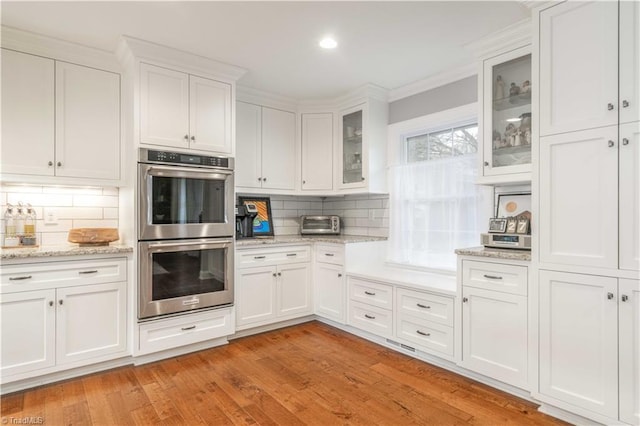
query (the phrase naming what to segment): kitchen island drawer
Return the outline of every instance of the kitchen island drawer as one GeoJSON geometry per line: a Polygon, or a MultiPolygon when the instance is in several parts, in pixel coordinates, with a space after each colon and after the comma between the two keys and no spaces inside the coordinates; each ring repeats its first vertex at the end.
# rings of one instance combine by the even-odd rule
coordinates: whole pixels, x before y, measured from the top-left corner
{"type": "Polygon", "coordinates": [[[447,326],[453,326],[454,318],[454,303],[453,298],[440,296],[429,293],[420,292],[402,288],[396,290],[397,311],[399,315],[409,315],[424,320],[430,321],[447,326]]]}
{"type": "Polygon", "coordinates": [[[351,300],[391,310],[393,306],[393,287],[389,285],[383,284],[349,276],[348,279],[350,300],[351,300]]]}
{"type": "Polygon", "coordinates": [[[3,266],[0,275],[1,291],[5,293],[38,289],[42,288],[59,287],[126,281],[127,277],[126,266],[126,258],[118,259],[79,261],[49,262],[3,266]]]}
{"type": "Polygon", "coordinates": [[[230,308],[221,308],[197,313],[193,313],[171,318],[147,322],[139,324],[139,338],[138,355],[146,354],[174,348],[234,334],[234,324],[230,308]]]}
{"type": "Polygon", "coordinates": [[[349,307],[349,325],[350,325],[383,337],[392,337],[393,333],[393,315],[392,311],[361,303],[352,301],[349,307]]]}
{"type": "Polygon", "coordinates": [[[426,349],[440,353],[449,356],[453,356],[454,352],[454,335],[453,328],[429,321],[425,321],[411,316],[403,315],[399,315],[398,317],[396,334],[397,338],[405,340],[426,349]]]}
{"type": "Polygon", "coordinates": [[[316,260],[317,262],[333,264],[338,265],[344,265],[344,245],[332,244],[316,244],[316,260]]]}
{"type": "Polygon", "coordinates": [[[462,263],[462,285],[471,287],[526,296],[527,294],[527,272],[528,268],[525,266],[511,265],[487,262],[464,260],[462,263]]]}
{"type": "Polygon", "coordinates": [[[288,246],[274,247],[255,249],[236,249],[236,264],[238,268],[243,268],[261,266],[267,266],[286,263],[304,262],[308,262],[311,258],[309,245],[298,245],[294,246],[288,246]]]}

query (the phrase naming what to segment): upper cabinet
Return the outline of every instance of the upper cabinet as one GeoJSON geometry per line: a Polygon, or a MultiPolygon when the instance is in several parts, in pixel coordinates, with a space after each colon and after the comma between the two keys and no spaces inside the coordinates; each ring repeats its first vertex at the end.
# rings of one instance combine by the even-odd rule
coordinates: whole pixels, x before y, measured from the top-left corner
{"type": "Polygon", "coordinates": [[[295,190],[297,149],[296,136],[296,122],[294,113],[244,102],[236,102],[237,121],[236,140],[236,173],[235,182],[239,192],[257,189],[282,190],[295,190]]]}
{"type": "Polygon", "coordinates": [[[530,47],[526,46],[483,60],[482,73],[479,81],[481,85],[483,142],[482,155],[482,174],[479,179],[479,183],[504,183],[530,180],[531,169],[532,121],[531,85],[532,77],[531,52],[530,47]]]}
{"type": "Polygon", "coordinates": [[[301,116],[301,147],[302,161],[301,165],[302,175],[302,190],[333,190],[333,122],[334,118],[332,113],[303,113],[301,116]]]}
{"type": "Polygon", "coordinates": [[[637,103],[640,99],[639,66],[640,61],[639,12],[640,6],[635,2],[568,2],[543,10],[540,15],[540,54],[539,58],[540,82],[540,135],[544,136],[592,128],[602,127],[640,120],[640,110],[637,103]]]}
{"type": "Polygon", "coordinates": [[[232,86],[226,83],[193,75],[183,72],[143,63],[140,66],[140,143],[144,144],[228,154],[233,154],[232,139],[232,86]]]}
{"type": "Polygon", "coordinates": [[[89,179],[91,183],[117,185],[121,178],[121,132],[120,75],[116,73],[69,63],[11,50],[3,49],[2,72],[2,168],[3,178],[34,182],[53,177],[54,181],[47,179],[48,183],[72,183],[75,178],[89,179]]]}

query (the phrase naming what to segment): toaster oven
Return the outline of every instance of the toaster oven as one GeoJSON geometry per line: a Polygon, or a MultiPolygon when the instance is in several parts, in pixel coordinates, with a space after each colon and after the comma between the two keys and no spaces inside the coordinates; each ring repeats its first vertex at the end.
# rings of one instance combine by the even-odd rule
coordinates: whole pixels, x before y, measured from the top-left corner
{"type": "Polygon", "coordinates": [[[319,215],[314,216],[302,216],[300,221],[301,225],[301,234],[310,235],[314,235],[340,234],[340,220],[339,216],[319,215]]]}

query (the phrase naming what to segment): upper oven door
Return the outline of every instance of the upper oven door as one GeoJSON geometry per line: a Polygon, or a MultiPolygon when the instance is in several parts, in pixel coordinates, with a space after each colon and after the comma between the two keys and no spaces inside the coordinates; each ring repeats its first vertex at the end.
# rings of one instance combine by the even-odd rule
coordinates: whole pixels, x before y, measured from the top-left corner
{"type": "Polygon", "coordinates": [[[234,235],[234,182],[233,171],[225,170],[183,167],[140,163],[138,167],[139,207],[139,219],[138,234],[139,240],[151,240],[189,238],[224,237],[234,235]]]}

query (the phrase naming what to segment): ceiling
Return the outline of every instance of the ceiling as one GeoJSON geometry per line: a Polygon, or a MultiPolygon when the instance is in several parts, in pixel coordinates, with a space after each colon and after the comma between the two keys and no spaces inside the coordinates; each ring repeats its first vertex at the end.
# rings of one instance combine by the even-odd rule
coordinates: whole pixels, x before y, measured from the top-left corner
{"type": "Polygon", "coordinates": [[[60,2],[1,1],[2,24],[109,51],[115,51],[119,35],[127,35],[190,52],[248,69],[248,73],[238,82],[243,85],[300,100],[307,100],[337,96],[366,83],[373,83],[391,90],[470,63],[474,56],[464,45],[529,16],[529,9],[518,1],[480,1],[348,2],[334,1],[268,2],[168,1],[60,2]],[[320,49],[317,43],[324,34],[332,34],[339,42],[338,48],[330,51],[320,49]]]}

